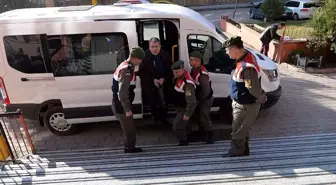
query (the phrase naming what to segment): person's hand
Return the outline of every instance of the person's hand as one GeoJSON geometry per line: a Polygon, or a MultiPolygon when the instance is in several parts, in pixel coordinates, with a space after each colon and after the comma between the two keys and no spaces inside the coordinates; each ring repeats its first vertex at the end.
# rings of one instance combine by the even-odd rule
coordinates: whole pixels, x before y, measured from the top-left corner
{"type": "Polygon", "coordinates": [[[264,103],[267,101],[267,96],[265,96],[264,100],[261,102],[264,103]]]}
{"type": "Polygon", "coordinates": [[[159,84],[162,85],[163,85],[163,84],[165,80],[166,79],[163,78],[159,79],[159,84]]]}
{"type": "Polygon", "coordinates": [[[184,114],[183,119],[184,121],[188,121],[189,119],[189,117],[185,115],[184,114]]]}
{"type": "Polygon", "coordinates": [[[126,117],[129,117],[133,115],[131,111],[127,112],[126,113],[126,117]]]}
{"type": "Polygon", "coordinates": [[[159,85],[159,80],[157,79],[152,80],[154,81],[154,84],[158,89],[159,85]]]}

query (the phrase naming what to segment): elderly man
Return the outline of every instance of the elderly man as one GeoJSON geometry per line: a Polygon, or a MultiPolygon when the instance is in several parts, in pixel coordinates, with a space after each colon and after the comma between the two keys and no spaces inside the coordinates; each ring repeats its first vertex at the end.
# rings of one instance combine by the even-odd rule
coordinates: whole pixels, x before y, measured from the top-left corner
{"type": "Polygon", "coordinates": [[[146,55],[144,60],[140,67],[139,72],[139,76],[140,76],[144,94],[148,100],[150,104],[151,108],[152,119],[155,124],[159,121],[164,124],[168,124],[168,121],[164,118],[166,118],[167,108],[166,101],[167,99],[164,95],[170,90],[172,78],[173,77],[171,69],[171,58],[169,54],[161,49],[161,44],[159,38],[154,37],[149,40],[149,50],[146,51],[146,55]]]}
{"type": "Polygon", "coordinates": [[[223,157],[228,157],[247,156],[250,154],[249,147],[249,133],[250,125],[256,121],[261,105],[266,100],[266,96],[261,86],[260,79],[260,72],[261,70],[257,62],[255,57],[248,51],[244,48],[243,43],[240,37],[232,37],[224,43],[225,47],[226,47],[231,58],[236,60],[235,63],[235,68],[232,72],[231,76],[230,87],[229,93],[232,100],[233,115],[232,130],[231,148],[228,153],[224,154],[223,157]]]}

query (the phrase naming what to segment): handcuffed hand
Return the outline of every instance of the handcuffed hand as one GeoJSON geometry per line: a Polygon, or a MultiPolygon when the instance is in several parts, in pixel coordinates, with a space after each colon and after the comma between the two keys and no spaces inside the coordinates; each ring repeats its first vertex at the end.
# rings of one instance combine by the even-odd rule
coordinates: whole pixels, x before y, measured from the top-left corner
{"type": "Polygon", "coordinates": [[[155,86],[158,88],[160,84],[158,79],[154,79],[153,81],[155,86]]]}
{"type": "Polygon", "coordinates": [[[133,115],[131,111],[127,112],[126,113],[126,117],[129,117],[133,115]]]}
{"type": "Polygon", "coordinates": [[[184,115],[183,118],[184,121],[188,121],[190,118],[188,116],[184,115]]]}
{"type": "Polygon", "coordinates": [[[162,85],[163,85],[163,84],[165,80],[164,78],[160,78],[159,80],[159,84],[162,85]]]}

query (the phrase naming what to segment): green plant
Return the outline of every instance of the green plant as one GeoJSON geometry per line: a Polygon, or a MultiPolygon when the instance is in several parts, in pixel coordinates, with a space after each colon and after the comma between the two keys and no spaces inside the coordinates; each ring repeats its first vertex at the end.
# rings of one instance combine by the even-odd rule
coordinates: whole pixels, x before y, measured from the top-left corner
{"type": "Polygon", "coordinates": [[[313,17],[311,21],[312,27],[317,29],[313,29],[311,34],[311,38],[308,43],[308,46],[316,50],[320,48],[328,47],[336,53],[336,1],[334,0],[325,0],[325,3],[319,8],[315,11],[313,17]]]}
{"type": "Polygon", "coordinates": [[[288,56],[288,60],[287,63],[289,64],[296,65],[297,60],[296,56],[298,55],[302,57],[303,55],[304,57],[304,51],[302,50],[294,50],[290,52],[288,56]]]}
{"type": "Polygon", "coordinates": [[[283,13],[285,11],[284,4],[282,0],[265,0],[263,4],[261,5],[261,9],[265,15],[265,17],[269,20],[274,20],[276,18],[280,17],[283,13]]]}

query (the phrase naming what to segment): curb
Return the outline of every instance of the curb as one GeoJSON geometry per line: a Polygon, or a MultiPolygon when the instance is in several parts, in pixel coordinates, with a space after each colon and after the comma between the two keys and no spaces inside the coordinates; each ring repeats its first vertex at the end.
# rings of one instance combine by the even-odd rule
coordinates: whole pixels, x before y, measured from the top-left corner
{"type": "MultiPolygon", "coordinates": [[[[201,7],[186,7],[189,8],[195,11],[202,11],[217,10],[225,10],[232,9],[236,8],[231,6],[225,7],[203,7],[199,6],[201,7]]],[[[251,6],[247,5],[239,5],[238,4],[237,9],[242,8],[248,8],[251,6]]]]}
{"type": "Polygon", "coordinates": [[[280,68],[281,71],[281,68],[285,68],[289,70],[289,71],[305,73],[310,74],[329,74],[336,73],[336,68],[317,69],[309,67],[305,70],[286,63],[282,63],[278,65],[280,68]]]}

